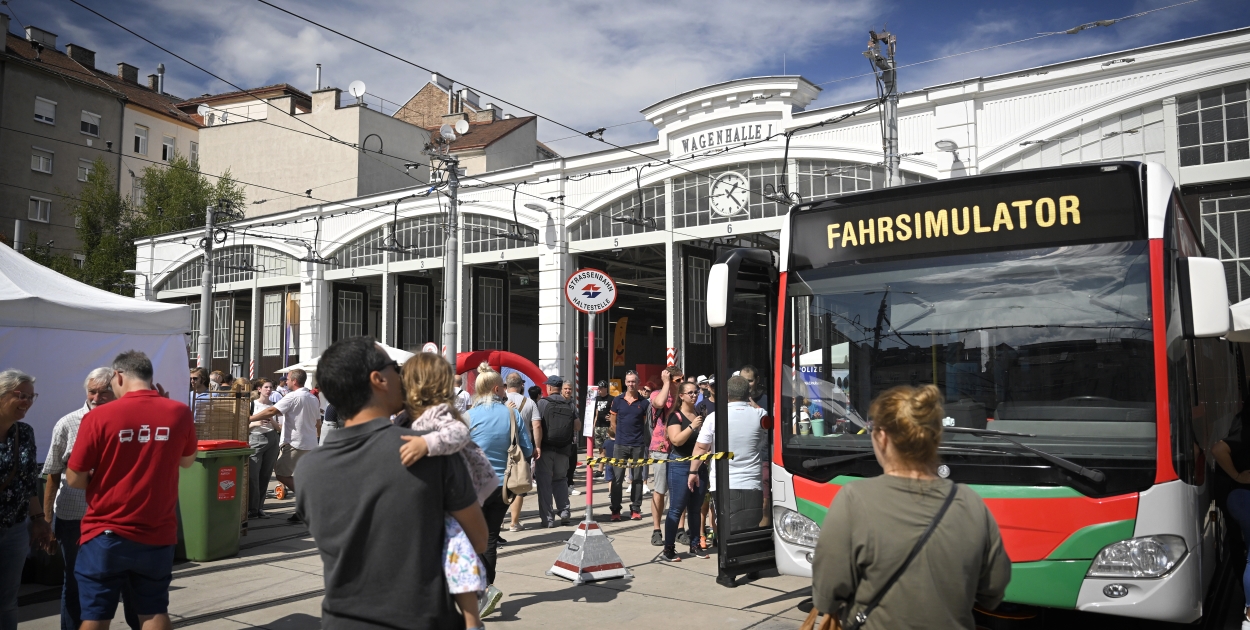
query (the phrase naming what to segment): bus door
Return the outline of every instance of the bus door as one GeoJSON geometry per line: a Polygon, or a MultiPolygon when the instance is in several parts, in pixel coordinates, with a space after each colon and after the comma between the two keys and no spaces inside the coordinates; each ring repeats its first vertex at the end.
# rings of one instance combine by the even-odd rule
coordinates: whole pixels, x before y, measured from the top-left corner
{"type": "MultiPolygon", "coordinates": [[[[714,452],[733,452],[733,460],[721,459],[712,462],[718,560],[719,568],[717,583],[732,588],[736,577],[776,567],[771,519],[770,472],[772,445],[772,354],[776,331],[777,276],[770,251],[737,249],[724,252],[717,263],[736,257],[724,284],[725,323],[715,329],[716,402],[714,452]],[[740,375],[746,382],[745,400],[735,400],[729,397],[730,378],[740,375]]],[[[738,381],[735,394],[742,395],[742,383],[738,381]]]]}

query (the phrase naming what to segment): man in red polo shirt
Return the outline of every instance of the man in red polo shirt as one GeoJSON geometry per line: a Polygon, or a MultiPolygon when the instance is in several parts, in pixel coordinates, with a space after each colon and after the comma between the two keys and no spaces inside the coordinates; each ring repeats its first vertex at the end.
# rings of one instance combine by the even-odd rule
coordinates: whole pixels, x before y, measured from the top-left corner
{"type": "Polygon", "coordinates": [[[66,472],[69,486],[86,490],[87,511],[81,523],[80,549],[75,572],[78,581],[82,623],[80,630],[106,630],[114,615],[122,589],[126,589],[145,630],[168,630],[171,626],[167,612],[169,588],[177,530],[175,509],[178,495],[179,467],[188,468],[194,463],[197,444],[192,412],[185,404],[171,400],[152,386],[153,366],[148,357],[139,351],[129,351],[116,356],[112,366],[115,372],[110,383],[117,399],[108,405],[99,407],[84,415],[66,472]]]}

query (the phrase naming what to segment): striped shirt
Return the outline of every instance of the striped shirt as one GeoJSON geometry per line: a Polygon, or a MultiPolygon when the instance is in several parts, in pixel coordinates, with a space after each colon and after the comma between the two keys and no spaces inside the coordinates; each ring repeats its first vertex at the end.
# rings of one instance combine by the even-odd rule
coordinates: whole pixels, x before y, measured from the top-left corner
{"type": "Polygon", "coordinates": [[[60,484],[54,501],[54,513],[56,517],[65,520],[82,520],[87,508],[84,490],[69,487],[65,473],[82,419],[92,408],[85,403],[83,407],[64,416],[54,426],[52,440],[42,471],[43,475],[56,474],[61,475],[60,484]]]}

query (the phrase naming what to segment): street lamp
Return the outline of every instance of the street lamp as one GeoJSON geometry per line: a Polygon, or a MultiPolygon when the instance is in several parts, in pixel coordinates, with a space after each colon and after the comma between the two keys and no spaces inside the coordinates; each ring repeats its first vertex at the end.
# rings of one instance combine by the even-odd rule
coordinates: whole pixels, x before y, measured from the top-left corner
{"type": "Polygon", "coordinates": [[[121,273],[128,275],[144,277],[144,298],[148,301],[155,301],[155,297],[150,290],[150,280],[146,274],[137,270],[125,270],[121,273]]]}

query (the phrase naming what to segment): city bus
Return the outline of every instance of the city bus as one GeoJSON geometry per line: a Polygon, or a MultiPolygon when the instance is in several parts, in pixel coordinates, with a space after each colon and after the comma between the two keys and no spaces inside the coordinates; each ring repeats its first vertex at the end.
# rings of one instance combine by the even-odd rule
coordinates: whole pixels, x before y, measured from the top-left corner
{"type": "Polygon", "coordinates": [[[1185,209],[1174,180],[1159,163],[1111,162],[956,178],[794,205],[780,234],[780,251],[729,249],[720,253],[708,279],[707,316],[713,328],[717,383],[715,451],[733,451],[757,436],[763,465],[731,474],[729,460],[715,461],[720,584],[773,567],[783,574],[810,577],[815,547],[828,506],[844,484],[883,473],[873,454],[866,415],[873,397],[895,385],[935,384],[945,396],[939,475],[969,486],[983,498],[996,520],[1013,567],[1005,608],[1027,618],[1065,609],[1177,622],[1197,621],[1230,553],[1224,535],[1236,524],[1213,505],[1215,468],[1209,449],[1238,422],[1245,381],[1241,355],[1232,330],[1225,267],[1214,251],[1205,251],[1199,219],[1185,209]],[[754,427],[727,414],[726,377],[738,371],[753,378],[752,399],[768,413],[754,427]],[[762,518],[734,519],[762,499],[767,509],[762,518]]]}

